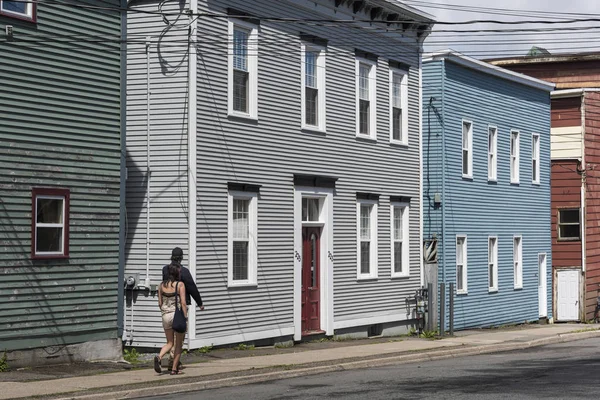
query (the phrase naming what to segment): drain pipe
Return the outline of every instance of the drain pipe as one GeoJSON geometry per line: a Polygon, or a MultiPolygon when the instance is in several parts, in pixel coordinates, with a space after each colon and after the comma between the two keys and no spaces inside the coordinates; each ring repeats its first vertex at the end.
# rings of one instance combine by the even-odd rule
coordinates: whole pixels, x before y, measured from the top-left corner
{"type": "Polygon", "coordinates": [[[586,115],[585,108],[586,104],[585,99],[585,90],[582,90],[581,99],[581,123],[582,127],[581,140],[581,168],[582,172],[581,181],[581,192],[580,221],[581,239],[582,273],[586,273],[586,184],[587,178],[586,173],[587,171],[585,155],[585,142],[586,120],[586,115]]]}
{"type": "MultiPolygon", "coordinates": [[[[197,86],[197,26],[198,0],[190,0],[190,17],[191,21],[190,25],[188,45],[188,154],[188,249],[189,257],[188,266],[193,279],[196,280],[197,273],[196,262],[197,234],[197,163],[196,156],[197,134],[197,100],[196,96],[197,86]]],[[[188,311],[189,327],[189,332],[188,349],[192,340],[196,339],[196,307],[190,307],[188,311]]]]}
{"type": "Polygon", "coordinates": [[[441,59],[442,92],[441,97],[442,119],[441,123],[442,131],[442,169],[441,173],[442,187],[442,226],[441,230],[442,236],[442,283],[446,284],[446,236],[445,232],[446,228],[446,224],[445,220],[446,214],[446,205],[447,201],[446,192],[445,176],[446,164],[445,127],[445,81],[446,77],[445,72],[445,59],[441,59]]]}
{"type": "Polygon", "coordinates": [[[146,170],[147,185],[146,206],[146,276],[144,284],[146,288],[150,289],[150,279],[149,275],[150,265],[150,234],[151,194],[151,170],[150,166],[151,160],[151,152],[150,145],[151,137],[150,114],[150,100],[151,96],[150,87],[150,45],[151,47],[150,37],[146,37],[146,95],[146,125],[147,135],[146,158],[147,165],[146,170]]]}

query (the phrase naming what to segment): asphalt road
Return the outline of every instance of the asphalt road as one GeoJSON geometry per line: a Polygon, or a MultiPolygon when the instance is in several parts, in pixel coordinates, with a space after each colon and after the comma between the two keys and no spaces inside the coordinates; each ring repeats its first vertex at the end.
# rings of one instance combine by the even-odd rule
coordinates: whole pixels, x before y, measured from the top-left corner
{"type": "Polygon", "coordinates": [[[222,400],[230,399],[279,400],[342,399],[346,400],[415,399],[600,399],[600,338],[596,338],[514,352],[468,357],[359,370],[354,370],[226,388],[179,394],[160,398],[183,400],[199,399],[222,400]]]}

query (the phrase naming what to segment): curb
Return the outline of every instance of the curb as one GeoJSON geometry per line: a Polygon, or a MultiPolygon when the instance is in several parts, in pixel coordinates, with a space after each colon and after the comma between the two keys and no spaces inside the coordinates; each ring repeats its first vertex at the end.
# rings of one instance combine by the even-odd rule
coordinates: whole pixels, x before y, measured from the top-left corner
{"type": "Polygon", "coordinates": [[[523,342],[518,342],[476,346],[458,349],[435,351],[428,353],[418,353],[342,363],[326,366],[302,368],[302,364],[294,365],[291,370],[228,378],[181,384],[164,385],[153,387],[92,394],[71,395],[65,394],[57,400],[103,400],[126,399],[157,396],[243,385],[275,380],[292,378],[317,374],[398,364],[437,360],[519,350],[548,345],[600,337],[600,330],[577,332],[561,334],[555,336],[523,342]]]}

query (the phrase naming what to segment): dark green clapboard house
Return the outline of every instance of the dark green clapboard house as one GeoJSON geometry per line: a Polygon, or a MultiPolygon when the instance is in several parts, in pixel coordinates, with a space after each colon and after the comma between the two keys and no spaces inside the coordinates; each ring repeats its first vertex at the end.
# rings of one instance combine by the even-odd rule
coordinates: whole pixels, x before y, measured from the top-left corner
{"type": "Polygon", "coordinates": [[[121,10],[124,3],[119,0],[59,0],[32,2],[0,0],[0,355],[6,350],[9,366],[37,363],[119,358],[121,354],[120,327],[122,305],[120,239],[126,229],[120,215],[122,163],[122,102],[124,95],[121,52],[124,29],[121,10]]]}

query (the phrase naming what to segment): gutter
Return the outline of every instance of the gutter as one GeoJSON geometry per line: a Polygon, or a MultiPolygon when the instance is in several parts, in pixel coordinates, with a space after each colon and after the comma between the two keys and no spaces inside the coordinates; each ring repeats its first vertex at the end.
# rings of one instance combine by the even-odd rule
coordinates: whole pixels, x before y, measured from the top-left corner
{"type": "MultiPolygon", "coordinates": [[[[197,99],[196,95],[197,79],[197,19],[195,15],[198,11],[198,0],[190,0],[190,27],[188,43],[188,136],[188,247],[188,266],[192,277],[196,280],[197,268],[196,264],[197,236],[197,161],[196,157],[197,133],[197,99]]],[[[188,311],[188,317],[190,326],[188,343],[192,340],[196,339],[196,307],[191,307],[188,311]]]]}

